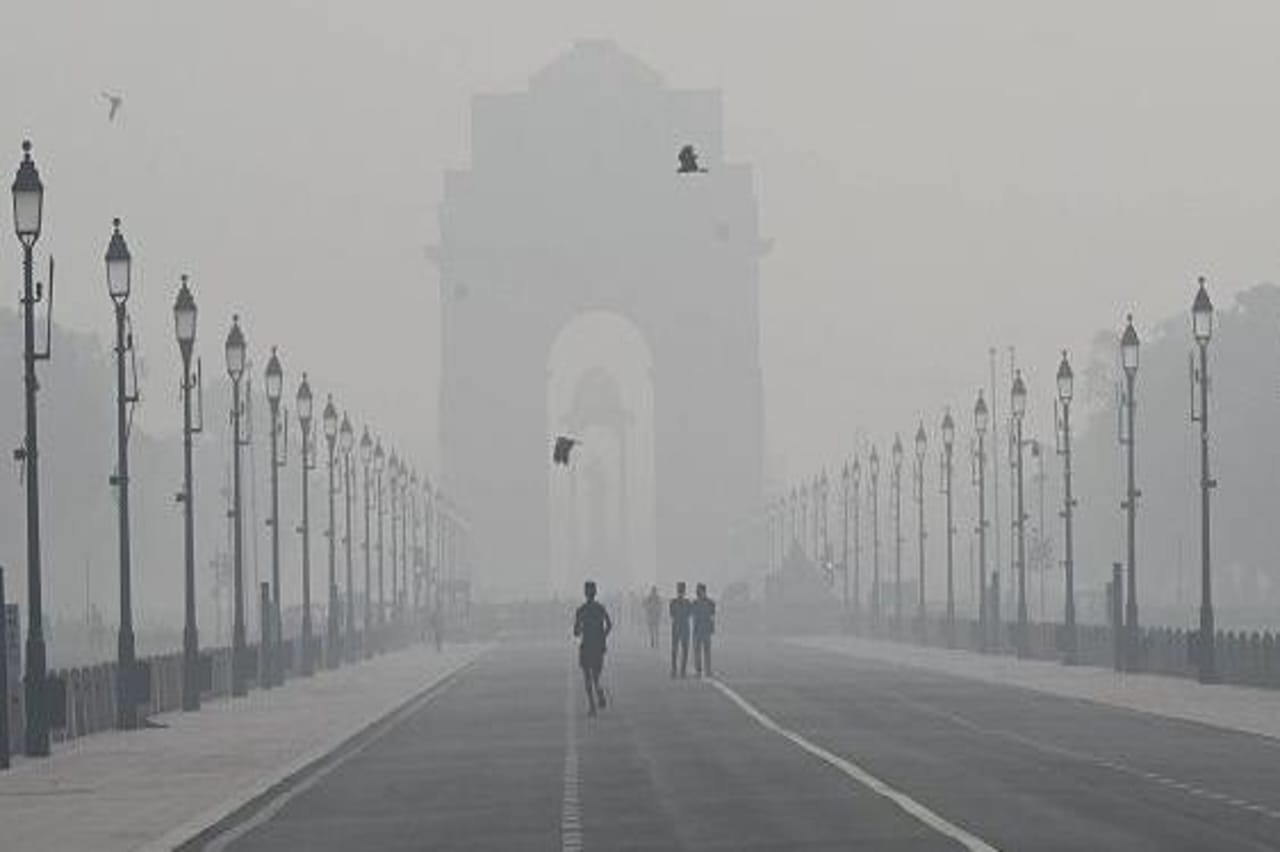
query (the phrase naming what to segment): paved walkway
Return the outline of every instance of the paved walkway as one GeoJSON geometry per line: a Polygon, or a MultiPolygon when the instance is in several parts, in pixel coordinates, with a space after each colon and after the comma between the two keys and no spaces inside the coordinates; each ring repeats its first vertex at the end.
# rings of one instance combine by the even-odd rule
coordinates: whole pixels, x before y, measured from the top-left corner
{"type": "Polygon", "coordinates": [[[0,847],[9,852],[44,850],[109,852],[140,849],[170,849],[314,761],[475,658],[486,646],[447,647],[442,654],[418,645],[310,678],[290,680],[282,689],[252,691],[246,698],[206,703],[200,712],[165,714],[154,718],[166,728],[96,734],[61,745],[49,759],[19,761],[11,770],[0,772],[0,847]]]}
{"type": "Polygon", "coordinates": [[[1021,660],[1005,655],[991,655],[851,637],[806,637],[789,640],[797,645],[897,665],[913,667],[1001,685],[1017,687],[1068,698],[1073,698],[1272,738],[1280,740],[1280,691],[1226,685],[1206,686],[1192,680],[1156,675],[1119,673],[1112,670],[1081,666],[1070,667],[1052,662],[1021,660]]]}

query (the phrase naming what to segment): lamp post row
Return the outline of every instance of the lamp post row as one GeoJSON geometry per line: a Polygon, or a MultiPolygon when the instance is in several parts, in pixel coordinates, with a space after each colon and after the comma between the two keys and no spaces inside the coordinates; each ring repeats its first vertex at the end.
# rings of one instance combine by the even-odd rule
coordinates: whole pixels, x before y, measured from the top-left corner
{"type": "MultiPolygon", "coordinates": [[[[1140,670],[1144,664],[1138,615],[1136,539],[1137,503],[1142,494],[1136,483],[1136,384],[1141,344],[1130,314],[1118,341],[1122,382],[1118,394],[1118,440],[1124,451],[1126,490],[1121,506],[1125,516],[1125,560],[1112,591],[1116,605],[1117,667],[1132,671],[1140,670]]],[[[1191,421],[1198,426],[1200,449],[1201,539],[1201,601],[1194,653],[1200,681],[1216,684],[1215,621],[1212,600],[1210,500],[1216,484],[1210,466],[1208,347],[1212,337],[1214,309],[1202,276],[1192,306],[1192,333],[1196,348],[1190,363],[1191,421]]],[[[1062,662],[1071,666],[1079,661],[1074,562],[1074,508],[1071,430],[1074,373],[1064,350],[1055,376],[1054,423],[1056,451],[1062,461],[1062,499],[1064,591],[1063,628],[1057,641],[1062,662]]],[[[1028,391],[1020,370],[1014,370],[1010,391],[1009,461],[1013,475],[1015,514],[1013,521],[1016,612],[1012,638],[1015,653],[1022,658],[1033,654],[1027,608],[1026,513],[1024,503],[1024,447],[1037,444],[1023,436],[1028,391]]],[[[996,596],[1000,593],[996,570],[987,579],[987,437],[991,413],[980,388],[973,407],[972,481],[976,491],[977,586],[978,646],[984,652],[1001,646],[996,596]]],[[[856,457],[841,468],[843,611],[846,625],[860,625],[862,600],[858,579],[860,557],[861,458],[856,457]],[[850,590],[850,559],[853,564],[853,586],[850,590]]],[[[955,424],[949,409],[941,421],[940,475],[946,522],[946,608],[943,628],[946,645],[955,645],[953,478],[955,424]]],[[[809,486],[802,485],[798,491],[800,519],[797,515],[797,489],[771,503],[767,511],[773,531],[768,537],[771,561],[776,537],[779,565],[798,544],[802,554],[809,486]]],[[[869,608],[872,629],[882,627],[883,593],[880,572],[879,490],[880,455],[874,444],[868,454],[869,487],[866,494],[872,533],[872,571],[869,608]]],[[[914,497],[916,501],[919,568],[916,633],[921,642],[928,639],[924,590],[926,574],[923,472],[928,437],[922,421],[915,434],[914,497]]],[[[901,497],[903,447],[897,434],[891,446],[894,537],[894,632],[903,628],[901,497]]],[[[813,482],[816,513],[820,496],[825,530],[825,473],[813,482]]],[[[825,557],[815,550],[814,561],[825,557]]]]}
{"type": "MultiPolygon", "coordinates": [[[[47,284],[36,280],[34,249],[43,229],[44,186],[27,141],[11,188],[15,232],[23,252],[23,357],[25,434],[13,456],[22,464],[27,504],[27,626],[24,660],[24,752],[30,756],[48,756],[50,749],[50,686],[44,635],[40,528],[37,363],[50,358],[54,264],[50,258],[47,284]],[[45,345],[37,344],[37,307],[44,302],[45,345]]],[[[108,294],[114,308],[115,336],[117,456],[109,484],[117,490],[119,594],[119,622],[117,638],[117,727],[135,728],[147,681],[137,661],[132,613],[129,447],[133,408],[138,401],[133,335],[127,307],[132,288],[132,256],[117,217],[113,222],[104,259],[108,294]]],[[[210,674],[200,659],[195,584],[193,437],[203,431],[202,372],[195,350],[198,308],[187,276],[182,276],[173,306],[174,332],[181,358],[180,384],[183,414],[183,481],[175,499],[183,508],[183,596],[182,709],[198,710],[202,686],[210,674]]],[[[328,572],[327,665],[336,666],[343,655],[353,659],[355,627],[351,518],[354,479],[351,456],[357,442],[348,416],[340,418],[330,396],[321,417],[329,460],[328,572]],[[344,537],[347,587],[344,648],[342,608],[337,582],[335,508],[338,451],[341,456],[346,525],[344,537]]],[[[251,440],[241,424],[248,410],[242,389],[248,364],[246,340],[238,316],[234,316],[223,348],[232,391],[233,502],[229,515],[233,530],[233,609],[231,681],[233,695],[245,695],[249,677],[244,616],[241,449],[251,440]]],[[[418,558],[418,475],[397,458],[393,473],[400,508],[401,588],[407,590],[410,567],[408,526],[413,525],[414,581],[439,595],[440,580],[431,569],[443,570],[444,549],[433,559],[430,541],[442,542],[458,521],[440,505],[444,495],[433,491],[429,478],[421,479],[423,507],[437,530],[427,529],[427,545],[418,558]]],[[[280,587],[278,470],[286,463],[277,439],[288,432],[279,423],[283,372],[274,347],[266,371],[266,390],[271,413],[272,567],[269,625],[262,638],[264,686],[283,681],[280,587]]],[[[308,471],[311,467],[311,390],[304,373],[296,400],[303,456],[302,587],[303,592],[302,669],[309,672],[312,662],[310,612],[308,471]]],[[[359,447],[365,470],[366,634],[369,630],[369,462],[372,454],[379,482],[379,624],[386,609],[381,587],[381,478],[383,458],[381,442],[371,454],[367,426],[359,447]]],[[[404,591],[396,607],[398,619],[408,599],[404,591]]]]}

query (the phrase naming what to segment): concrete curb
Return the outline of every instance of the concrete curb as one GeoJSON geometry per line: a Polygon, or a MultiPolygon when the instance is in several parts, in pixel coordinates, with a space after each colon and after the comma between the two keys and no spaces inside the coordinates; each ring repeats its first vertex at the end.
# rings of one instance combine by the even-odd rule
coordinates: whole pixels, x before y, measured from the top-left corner
{"type": "Polygon", "coordinates": [[[359,750],[395,725],[401,718],[429,701],[445,689],[463,672],[495,647],[486,643],[467,658],[441,673],[415,693],[353,732],[341,735],[307,752],[229,798],[139,848],[139,852],[170,852],[202,849],[220,835],[249,819],[262,808],[328,766],[334,766],[359,750]]]}

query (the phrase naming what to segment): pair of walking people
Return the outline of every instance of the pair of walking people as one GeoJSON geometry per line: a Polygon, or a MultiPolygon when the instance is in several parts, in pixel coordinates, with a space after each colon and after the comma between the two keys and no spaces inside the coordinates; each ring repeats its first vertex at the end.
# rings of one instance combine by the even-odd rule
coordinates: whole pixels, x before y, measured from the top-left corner
{"type": "MultiPolygon", "coordinates": [[[[690,638],[693,639],[695,675],[712,677],[711,652],[711,639],[715,629],[715,603],[707,594],[706,584],[698,583],[695,590],[695,598],[691,600],[686,596],[686,584],[682,581],[676,584],[676,595],[669,603],[668,609],[671,627],[671,678],[686,677],[690,638]]],[[[656,596],[656,588],[650,593],[656,596]]]]}

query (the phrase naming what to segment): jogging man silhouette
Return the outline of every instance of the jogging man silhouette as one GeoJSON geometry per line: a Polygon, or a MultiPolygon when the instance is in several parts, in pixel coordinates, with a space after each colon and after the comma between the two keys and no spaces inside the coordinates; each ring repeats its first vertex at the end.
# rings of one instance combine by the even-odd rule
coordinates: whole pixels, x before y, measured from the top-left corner
{"type": "Polygon", "coordinates": [[[691,603],[686,596],[686,583],[681,581],[676,584],[676,596],[669,602],[669,614],[671,625],[671,678],[677,677],[677,658],[679,658],[679,677],[686,677],[690,634],[691,603]]]}
{"type": "Polygon", "coordinates": [[[715,628],[715,602],[707,596],[705,583],[698,583],[695,592],[696,596],[690,607],[692,616],[695,671],[698,676],[712,676],[711,661],[711,638],[715,628]]]}
{"type": "Polygon", "coordinates": [[[661,600],[656,586],[652,586],[650,591],[643,601],[643,605],[649,634],[649,643],[651,648],[657,648],[661,611],[661,600]]]}
{"type": "Polygon", "coordinates": [[[606,608],[596,600],[597,589],[594,581],[586,581],[584,585],[585,602],[576,609],[573,636],[580,637],[579,654],[579,663],[583,673],[589,708],[588,716],[597,715],[597,703],[600,708],[606,707],[606,696],[599,682],[603,666],[607,638],[612,629],[612,622],[606,608]]]}

